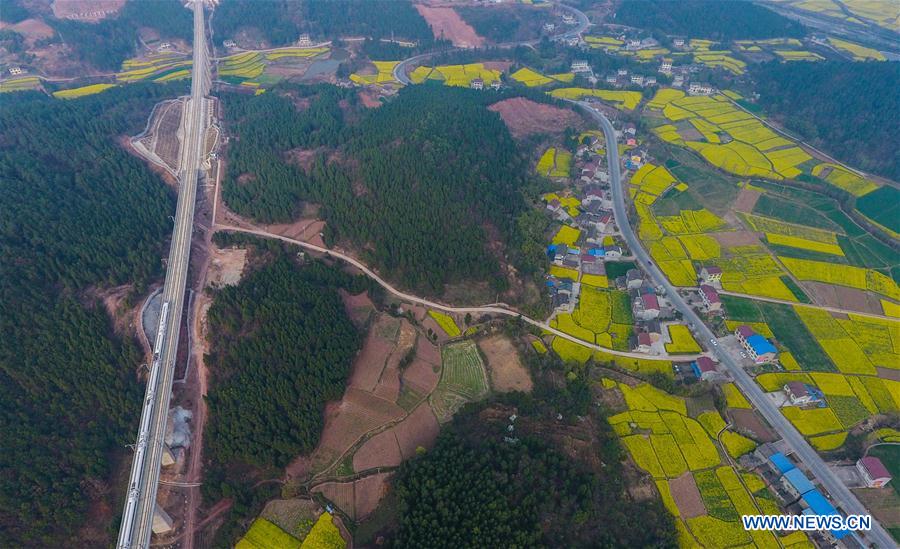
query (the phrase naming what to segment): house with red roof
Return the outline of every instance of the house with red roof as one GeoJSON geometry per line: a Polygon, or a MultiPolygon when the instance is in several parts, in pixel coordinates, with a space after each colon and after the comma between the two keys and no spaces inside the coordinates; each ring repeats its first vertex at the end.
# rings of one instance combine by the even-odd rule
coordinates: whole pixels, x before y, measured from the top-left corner
{"type": "Polygon", "coordinates": [[[717,292],[713,287],[705,284],[699,286],[699,290],[700,296],[705,306],[709,312],[721,311],[722,304],[717,292]]]}
{"type": "Polygon", "coordinates": [[[881,488],[891,481],[892,477],[880,459],[873,456],[867,456],[860,459],[856,462],[856,466],[868,488],[881,488]]]}

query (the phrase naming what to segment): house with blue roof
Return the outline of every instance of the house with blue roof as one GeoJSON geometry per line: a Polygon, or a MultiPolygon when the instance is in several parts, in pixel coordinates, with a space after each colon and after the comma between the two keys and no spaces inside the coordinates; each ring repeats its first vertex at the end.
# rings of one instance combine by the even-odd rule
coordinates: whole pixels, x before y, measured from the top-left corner
{"type": "Polygon", "coordinates": [[[792,496],[797,497],[801,496],[815,489],[813,484],[800,469],[795,467],[783,474],[782,483],[784,487],[792,496]]]}
{"type": "MultiPolygon", "coordinates": [[[[803,514],[810,515],[840,515],[835,507],[817,490],[813,490],[803,495],[802,502],[806,505],[806,509],[803,510],[803,514]]],[[[847,530],[831,530],[830,533],[834,538],[840,540],[851,533],[847,530]]]]}
{"type": "Polygon", "coordinates": [[[780,452],[777,452],[769,457],[769,460],[776,471],[781,475],[786,473],[791,470],[796,468],[794,464],[790,459],[780,452]]]}
{"type": "Polygon", "coordinates": [[[744,348],[749,356],[757,364],[777,362],[778,352],[775,346],[770,343],[766,338],[761,335],[755,333],[749,326],[741,325],[735,330],[735,334],[739,342],[744,348]]]}

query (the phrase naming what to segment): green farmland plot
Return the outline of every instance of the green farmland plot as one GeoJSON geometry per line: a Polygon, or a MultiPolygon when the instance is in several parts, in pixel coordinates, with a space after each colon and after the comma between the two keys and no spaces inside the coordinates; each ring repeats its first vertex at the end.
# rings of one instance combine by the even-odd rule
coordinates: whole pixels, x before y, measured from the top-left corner
{"type": "Polygon", "coordinates": [[[474,341],[466,340],[442,347],[442,361],[443,365],[441,378],[436,389],[430,398],[430,402],[435,414],[441,422],[449,421],[453,414],[467,402],[479,400],[487,395],[489,388],[485,366],[474,341]]]}

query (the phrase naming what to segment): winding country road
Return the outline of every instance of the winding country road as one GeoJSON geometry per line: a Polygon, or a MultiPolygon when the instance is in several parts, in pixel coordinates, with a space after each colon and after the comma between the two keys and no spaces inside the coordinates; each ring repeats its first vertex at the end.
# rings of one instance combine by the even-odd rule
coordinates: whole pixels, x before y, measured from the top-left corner
{"type": "Polygon", "coordinates": [[[544,322],[530,318],[504,304],[497,303],[470,307],[456,307],[443,304],[404,292],[394,287],[367,266],[351,256],[337,251],[262,230],[236,226],[215,224],[213,230],[236,232],[276,239],[316,252],[325,254],[338,258],[354,266],[372,279],[390,293],[403,301],[423,305],[430,308],[450,313],[467,314],[496,314],[518,318],[526,323],[583,346],[612,355],[648,360],[671,361],[671,360],[686,361],[696,360],[700,355],[655,356],[647,354],[609,349],[580,339],[550,326],[544,322]]]}
{"type": "MultiPolygon", "coordinates": [[[[609,120],[601,113],[584,102],[575,102],[600,124],[605,135],[615,219],[628,246],[657,285],[663,287],[667,296],[689,323],[693,324],[701,341],[706,341],[708,346],[745,396],[796,453],[796,455],[828,492],[835,503],[847,514],[869,515],[866,508],[837,476],[797,430],[786,418],[749,375],[717,342],[716,336],[685,301],[652,260],[633,230],[627,215],[615,131],[609,120]]],[[[896,547],[896,543],[883,527],[874,518],[871,531],[855,535],[879,548],[896,547]]]]}

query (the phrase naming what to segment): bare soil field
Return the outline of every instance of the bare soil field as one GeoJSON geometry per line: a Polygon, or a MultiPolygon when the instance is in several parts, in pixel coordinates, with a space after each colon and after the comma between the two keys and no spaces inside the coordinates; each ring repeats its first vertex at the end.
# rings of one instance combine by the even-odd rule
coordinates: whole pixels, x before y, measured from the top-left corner
{"type": "Polygon", "coordinates": [[[227,249],[220,249],[214,246],[210,246],[209,271],[207,277],[209,286],[217,288],[236,284],[240,281],[247,259],[247,248],[227,249]]]}
{"type": "Polygon", "coordinates": [[[819,282],[810,282],[802,282],[803,287],[812,298],[815,303],[827,306],[877,314],[881,314],[881,307],[879,298],[863,290],[843,286],[831,285],[819,282]]]}
{"type": "Polygon", "coordinates": [[[484,46],[484,39],[477,34],[473,28],[460,17],[454,9],[447,7],[431,7],[420,4],[415,4],[415,8],[431,27],[435,38],[442,38],[450,40],[454,46],[466,48],[480,47],[484,46]]]}
{"type": "Polygon", "coordinates": [[[354,483],[354,494],[355,514],[358,521],[367,518],[377,507],[381,500],[386,494],[389,488],[389,481],[394,473],[379,473],[359,480],[354,483]]]}
{"type": "Polygon", "coordinates": [[[583,126],[583,121],[578,114],[570,110],[535,102],[521,97],[502,100],[488,107],[492,111],[499,113],[514,138],[520,139],[534,134],[555,133],[561,133],[569,126],[579,128],[583,126]]]}
{"type": "Polygon", "coordinates": [[[775,434],[765,424],[762,420],[753,410],[747,409],[729,409],[729,413],[735,424],[738,429],[746,430],[754,434],[757,439],[763,442],[773,442],[778,439],[775,434]]]}
{"type": "Polygon", "coordinates": [[[303,217],[297,221],[286,224],[276,224],[268,225],[264,227],[267,232],[306,242],[309,242],[321,232],[325,224],[324,221],[319,220],[312,216],[303,215],[303,217]]]}
{"type": "Polygon", "coordinates": [[[37,40],[52,37],[55,31],[41,19],[29,18],[13,25],[9,25],[8,28],[24,36],[27,45],[32,46],[37,40]]]}
{"type": "Polygon", "coordinates": [[[884,379],[888,379],[900,382],[900,369],[895,369],[880,367],[876,367],[877,377],[884,379]]]}
{"type": "Polygon", "coordinates": [[[447,334],[430,315],[422,320],[422,325],[426,332],[435,334],[437,337],[436,341],[440,344],[442,344],[449,340],[449,336],[447,334]],[[431,329],[431,333],[427,331],[431,329]]]}
{"type": "Polygon", "coordinates": [[[721,246],[728,248],[732,247],[753,245],[760,244],[760,241],[756,233],[749,231],[731,231],[727,232],[716,232],[711,235],[718,241],[721,246]]]}
{"type": "Polygon", "coordinates": [[[359,472],[379,467],[394,466],[398,466],[401,462],[402,458],[396,435],[393,428],[376,435],[364,443],[356,452],[353,457],[353,468],[355,472],[359,472]]]}
{"type": "Polygon", "coordinates": [[[440,350],[437,345],[423,338],[421,338],[418,343],[416,349],[416,356],[422,360],[435,366],[439,367],[442,362],[440,350]]]}
{"type": "Polygon", "coordinates": [[[296,498],[292,499],[278,499],[269,501],[259,516],[272,522],[291,534],[296,536],[301,533],[299,526],[301,522],[307,520],[315,520],[321,513],[321,508],[316,502],[310,499],[296,498]]]}
{"type": "Polygon", "coordinates": [[[751,213],[754,207],[762,193],[752,189],[743,188],[739,193],[732,207],[732,210],[747,213],[751,213]]]}
{"type": "Polygon", "coordinates": [[[98,21],[114,14],[125,4],[125,0],[54,0],[52,6],[54,16],[58,18],[65,18],[89,22],[98,21]]]}
{"type": "Polygon", "coordinates": [[[417,357],[404,371],[401,377],[403,384],[420,395],[424,395],[433,391],[437,385],[440,376],[439,371],[439,367],[417,357]]]}
{"type": "Polygon", "coordinates": [[[477,344],[487,358],[487,363],[492,385],[495,390],[501,392],[517,391],[530,392],[534,386],[529,373],[521,362],[517,351],[508,337],[501,335],[495,335],[481,340],[477,344]]]}
{"type": "Polygon", "coordinates": [[[885,488],[880,489],[874,488],[870,489],[868,488],[854,489],[853,492],[881,523],[884,527],[891,528],[900,527],[900,497],[889,485],[885,488]]]}
{"type": "Polygon", "coordinates": [[[688,471],[680,477],[669,481],[670,490],[677,506],[683,518],[689,518],[704,515],[706,510],[692,474],[688,471]]]}
{"type": "Polygon", "coordinates": [[[403,459],[408,459],[414,456],[417,447],[421,446],[427,449],[431,448],[439,432],[439,424],[427,403],[421,403],[413,413],[393,428],[403,459]]]}
{"type": "Polygon", "coordinates": [[[336,506],[347,514],[350,518],[355,520],[355,507],[354,482],[346,482],[342,483],[336,482],[329,482],[317,486],[312,489],[312,493],[320,493],[336,506]]]}

